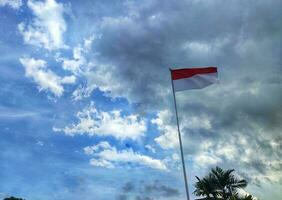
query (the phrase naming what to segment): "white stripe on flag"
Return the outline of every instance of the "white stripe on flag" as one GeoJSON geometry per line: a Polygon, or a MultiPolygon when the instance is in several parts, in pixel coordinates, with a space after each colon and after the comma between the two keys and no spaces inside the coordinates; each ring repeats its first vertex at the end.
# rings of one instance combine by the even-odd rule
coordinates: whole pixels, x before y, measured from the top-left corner
{"type": "Polygon", "coordinates": [[[175,92],[180,91],[192,89],[201,89],[210,85],[218,81],[218,77],[217,73],[209,73],[205,74],[198,74],[188,78],[173,80],[175,92]]]}

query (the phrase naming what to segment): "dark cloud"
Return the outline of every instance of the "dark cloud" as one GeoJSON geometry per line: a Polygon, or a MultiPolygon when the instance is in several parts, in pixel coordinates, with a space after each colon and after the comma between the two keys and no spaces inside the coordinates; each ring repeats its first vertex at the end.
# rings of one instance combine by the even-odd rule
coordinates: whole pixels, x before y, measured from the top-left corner
{"type": "Polygon", "coordinates": [[[134,190],[134,186],[135,187],[133,183],[129,182],[128,182],[123,186],[122,191],[123,189],[123,192],[127,193],[125,192],[130,192],[134,190]]]}
{"type": "Polygon", "coordinates": [[[123,187],[121,189],[121,193],[117,197],[118,200],[123,200],[130,199],[130,197],[134,196],[136,200],[148,200],[159,199],[159,197],[170,198],[174,198],[179,196],[180,194],[179,190],[175,188],[168,185],[166,185],[157,180],[153,181],[155,182],[151,182],[141,181],[137,183],[129,182],[125,183],[123,187]]]}
{"type": "Polygon", "coordinates": [[[174,188],[164,185],[160,182],[156,180],[153,184],[149,185],[145,185],[144,189],[145,193],[158,193],[160,197],[161,196],[168,197],[178,196],[180,194],[178,190],[174,188]]]}
{"type": "Polygon", "coordinates": [[[119,194],[117,198],[117,200],[127,200],[128,198],[126,194],[119,194]]]}
{"type": "Polygon", "coordinates": [[[138,196],[137,195],[136,200],[153,200],[153,198],[148,197],[144,197],[138,196]]]}
{"type": "Polygon", "coordinates": [[[234,6],[221,2],[220,6],[216,3],[207,4],[203,2],[188,1],[178,1],[176,2],[166,1],[160,5],[157,1],[150,2],[145,0],[142,6],[132,3],[129,8],[135,14],[113,18],[104,18],[101,24],[100,29],[102,36],[100,40],[95,43],[95,50],[99,52],[99,58],[100,62],[115,65],[111,68],[112,78],[123,85],[131,85],[118,91],[120,96],[125,96],[130,100],[134,102],[139,102],[147,106],[159,107],[166,102],[158,102],[170,93],[170,85],[168,68],[177,66],[180,67],[200,65],[220,65],[221,59],[226,57],[225,53],[233,52],[233,49],[228,50],[234,43],[242,25],[242,16],[236,11],[244,9],[242,5],[238,5],[233,2],[234,6]],[[201,56],[201,45],[211,49],[206,52],[204,57],[201,56]],[[198,51],[192,52],[194,46],[198,51]],[[223,18],[220,16],[228,16],[223,18]]]}
{"type": "Polygon", "coordinates": [[[277,171],[281,170],[281,163],[277,162],[282,154],[281,140],[282,102],[282,49],[281,42],[282,26],[281,1],[253,1],[225,1],[221,0],[207,1],[196,0],[186,1],[143,1],[142,4],[133,1],[122,4],[127,13],[117,11],[114,17],[108,16],[101,16],[101,20],[97,25],[97,32],[101,37],[94,42],[93,49],[96,64],[92,71],[87,74],[89,84],[99,86],[103,90],[110,90],[112,96],[121,96],[126,98],[131,102],[139,102],[140,109],[158,112],[162,109],[168,108],[173,111],[171,89],[168,67],[211,66],[218,66],[219,70],[220,84],[210,87],[198,92],[194,91],[184,92],[177,95],[180,117],[183,128],[185,151],[187,155],[197,156],[204,151],[217,155],[226,167],[240,169],[242,174],[249,172],[249,178],[255,180],[261,175],[272,181],[277,181],[272,172],[281,177],[277,171]],[[187,125],[192,116],[199,119],[208,118],[211,128],[194,128],[187,125]],[[202,144],[211,142],[209,149],[204,149],[202,144]],[[224,152],[232,151],[233,146],[236,150],[231,156],[224,152]]]}

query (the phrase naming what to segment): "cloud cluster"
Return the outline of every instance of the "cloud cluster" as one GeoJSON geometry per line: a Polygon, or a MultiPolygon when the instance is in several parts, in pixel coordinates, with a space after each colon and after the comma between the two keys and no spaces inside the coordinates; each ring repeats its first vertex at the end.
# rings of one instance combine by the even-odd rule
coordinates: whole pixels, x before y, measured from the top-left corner
{"type": "Polygon", "coordinates": [[[166,165],[160,160],[155,159],[145,155],[135,152],[131,149],[121,150],[120,151],[116,149],[117,148],[112,146],[107,142],[101,142],[95,145],[91,146],[89,146],[84,148],[84,152],[88,155],[91,155],[95,157],[90,160],[90,164],[94,166],[110,168],[114,168],[116,166],[123,165],[127,165],[125,164],[130,163],[134,165],[144,166],[149,167],[154,169],[165,170],[167,169],[166,165]]]}
{"type": "Polygon", "coordinates": [[[17,10],[21,7],[23,3],[22,4],[22,0],[0,0],[0,6],[9,6],[14,9],[17,10]]]}
{"type": "MultiPolygon", "coordinates": [[[[231,123],[226,123],[227,117],[233,116],[238,117],[236,113],[230,113],[229,106],[224,107],[231,100],[227,100],[228,102],[222,101],[222,109],[219,114],[217,106],[205,101],[206,105],[202,105],[202,110],[197,106],[188,105],[184,103],[182,105],[187,107],[180,109],[187,111],[180,114],[181,118],[180,121],[186,159],[192,160],[193,165],[191,167],[195,172],[201,169],[207,169],[212,166],[220,165],[225,167],[238,169],[240,175],[247,179],[249,182],[259,184],[267,182],[279,183],[282,179],[280,171],[281,169],[281,162],[278,160],[282,153],[281,142],[282,136],[278,133],[281,127],[278,123],[270,129],[265,122],[257,121],[253,121],[257,115],[252,118],[242,111],[240,111],[240,118],[231,123]],[[195,121],[195,116],[199,117],[195,121]],[[201,114],[206,112],[206,115],[201,114]]],[[[171,118],[174,116],[168,111],[160,111],[156,118],[151,121],[158,126],[161,135],[154,140],[164,149],[175,148],[179,148],[178,139],[175,122],[171,118]],[[167,117],[163,116],[165,112],[167,117]]],[[[237,105],[234,102],[233,106],[237,105]]]]}
{"type": "Polygon", "coordinates": [[[132,114],[130,115],[122,115],[121,110],[114,110],[109,112],[99,111],[96,109],[93,102],[91,102],[90,106],[88,106],[81,111],[78,112],[76,116],[79,121],[77,124],[73,124],[65,127],[61,129],[57,128],[54,128],[54,131],[63,131],[67,135],[72,135],[70,136],[86,134],[92,136],[96,135],[97,136],[112,136],[118,139],[124,140],[129,138],[130,139],[135,140],[143,136],[146,132],[147,128],[145,120],[141,118],[137,115],[132,114]]]}
{"type": "Polygon", "coordinates": [[[56,96],[60,97],[63,93],[64,91],[63,84],[71,84],[75,83],[76,79],[75,76],[69,76],[61,77],[54,73],[54,72],[47,68],[47,64],[46,61],[39,59],[37,60],[33,58],[29,58],[25,57],[27,58],[20,58],[20,61],[22,65],[23,65],[25,69],[25,73],[26,77],[30,78],[39,85],[39,91],[44,90],[49,90],[56,96]]]}
{"type": "MultiPolygon", "coordinates": [[[[101,36],[92,44],[93,62],[84,73],[87,79],[87,87],[79,87],[74,93],[74,98],[79,99],[90,94],[93,89],[98,88],[113,97],[124,97],[131,102],[138,102],[144,110],[157,113],[157,117],[150,121],[161,133],[154,140],[159,146],[166,150],[178,147],[178,141],[172,105],[171,90],[168,67],[181,67],[194,66],[218,65],[221,84],[205,89],[200,92],[185,92],[177,94],[178,104],[186,156],[193,161],[195,169],[206,168],[219,164],[241,169],[240,173],[245,177],[254,180],[261,178],[273,182],[278,182],[282,179],[278,172],[282,164],[276,161],[282,153],[281,142],[281,92],[282,86],[280,48],[277,44],[281,40],[278,35],[281,30],[278,25],[280,21],[278,10],[274,9],[269,22],[263,18],[257,18],[257,13],[265,12],[276,5],[275,0],[266,5],[263,1],[259,1],[254,7],[248,2],[240,4],[234,1],[227,4],[220,1],[212,1],[208,3],[203,1],[182,1],[172,2],[166,1],[161,6],[155,1],[144,1],[141,6],[133,2],[122,4],[129,11],[125,14],[116,17],[104,16],[97,26],[97,31],[101,36]],[[250,175],[246,176],[246,170],[250,175]]],[[[136,118],[132,121],[130,117],[121,115],[120,111],[111,113],[99,112],[95,108],[92,113],[84,111],[78,113],[78,123],[57,130],[63,131],[67,134],[112,135],[120,139],[131,138],[135,139],[146,133],[146,125],[136,118]],[[121,130],[131,130],[126,127],[133,127],[132,132],[128,133],[121,130]]],[[[74,59],[62,61],[65,69],[76,72],[85,62],[81,47],[74,48],[73,55],[74,59]]],[[[111,165],[104,160],[102,165],[111,165]]]]}
{"type": "Polygon", "coordinates": [[[63,4],[58,3],[54,0],[46,0],[45,2],[30,0],[28,0],[27,4],[28,8],[33,12],[34,17],[31,22],[23,22],[18,25],[18,28],[23,37],[25,43],[39,47],[42,47],[48,50],[54,50],[68,47],[64,44],[64,40],[63,36],[67,28],[66,21],[65,23],[64,17],[65,9],[63,4]]]}
{"type": "Polygon", "coordinates": [[[154,140],[164,149],[175,147],[178,143],[177,135],[174,121],[168,111],[159,111],[172,107],[171,90],[168,67],[208,66],[213,65],[219,67],[220,84],[200,91],[177,93],[177,98],[181,120],[181,128],[183,135],[186,154],[201,167],[207,167],[218,164],[241,169],[242,173],[248,170],[252,177],[262,177],[266,180],[277,182],[281,178],[277,170],[282,168],[277,160],[282,153],[281,142],[281,93],[282,89],[281,62],[281,25],[281,13],[278,8],[280,4],[276,1],[266,2],[258,1],[254,4],[250,1],[241,2],[233,1],[228,2],[216,1],[166,1],[161,5],[156,1],[144,1],[142,5],[134,2],[126,2],[123,6],[129,11],[116,17],[105,16],[98,25],[101,36],[93,46],[93,52],[99,52],[96,57],[97,65],[87,73],[88,84],[93,88],[98,87],[103,91],[108,91],[112,97],[120,96],[125,97],[131,102],[138,102],[145,110],[157,111],[157,118],[151,121],[163,133],[154,140]],[[262,18],[261,13],[266,13],[262,18]]]}
{"type": "MultiPolygon", "coordinates": [[[[132,2],[124,5],[129,12],[126,16],[112,17],[104,17],[101,22],[99,30],[102,36],[100,40],[97,40],[94,50],[99,52],[97,68],[87,76],[90,85],[95,84],[103,90],[108,89],[113,97],[124,96],[132,102],[139,102],[146,107],[161,107],[168,104],[171,90],[169,78],[169,67],[187,67],[188,63],[192,66],[217,64],[215,59],[219,57],[234,39],[236,32],[231,32],[232,26],[220,26],[219,24],[232,24],[233,17],[227,18],[225,23],[216,21],[221,20],[220,15],[235,12],[225,5],[221,5],[222,8],[217,11],[217,14],[209,16],[211,12],[210,7],[203,2],[189,1],[166,2],[159,7],[158,1],[144,1],[141,5],[132,2]],[[206,51],[205,60],[199,63],[198,60],[202,51],[206,51]],[[207,24],[218,24],[212,30],[208,28],[207,24]],[[98,76],[100,74],[105,74],[106,71],[107,77],[98,76]],[[228,30],[227,36],[222,34],[228,30]],[[158,103],[159,98],[164,100],[158,103]],[[131,85],[130,89],[126,85],[131,85]]],[[[240,22],[241,18],[236,16],[235,22],[240,22]]]]}
{"type": "Polygon", "coordinates": [[[93,37],[95,36],[92,36],[84,40],[83,45],[80,44],[72,49],[73,58],[72,59],[61,57],[63,56],[57,56],[56,60],[62,63],[62,68],[67,71],[69,71],[76,75],[81,74],[91,66],[91,63],[88,63],[86,57],[85,59],[85,54],[88,54],[91,48],[91,46],[95,38],[93,37]]]}
{"type": "MultiPolygon", "coordinates": [[[[203,90],[178,93],[177,100],[186,156],[193,164],[192,169],[206,168],[219,164],[227,168],[235,168],[244,177],[257,183],[265,181],[281,183],[281,166],[282,146],[281,123],[282,117],[281,101],[282,97],[281,52],[281,4],[274,0],[266,2],[262,0],[240,2],[233,0],[226,2],[220,0],[206,1],[199,0],[183,1],[174,1],[164,0],[161,5],[158,0],[144,0],[143,2],[125,1],[119,5],[128,12],[116,13],[109,13],[96,22],[96,34],[100,35],[92,45],[91,39],[73,49],[72,58],[57,57],[57,61],[62,63],[62,69],[84,76],[87,80],[87,86],[79,86],[72,95],[77,100],[87,97],[96,87],[111,97],[125,97],[130,103],[137,102],[140,106],[140,110],[156,114],[155,118],[150,121],[160,133],[154,140],[164,150],[178,147],[177,131],[173,111],[169,72],[168,67],[211,66],[218,66],[221,83],[203,90]],[[91,64],[87,60],[85,54],[92,54],[91,64]]],[[[112,136],[121,140],[129,138],[135,140],[141,138],[148,131],[146,120],[134,114],[125,116],[121,111],[102,112],[97,110],[93,104],[76,114],[78,122],[62,128],[54,128],[54,131],[61,131],[68,135],[112,136]]],[[[19,25],[19,29],[26,43],[52,50],[66,47],[63,36],[67,28],[64,18],[64,6],[54,0],[40,2],[29,0],[27,5],[33,11],[34,17],[30,23],[23,22],[19,25]]],[[[94,166],[114,167],[123,160],[145,166],[153,165],[157,168],[162,168],[161,162],[130,150],[118,150],[107,143],[102,143],[84,149],[86,153],[98,156],[90,161],[94,166]]],[[[52,91],[57,96],[61,96],[63,92],[62,84],[74,82],[74,77],[60,77],[46,67],[44,60],[20,59],[26,70],[26,75],[39,84],[41,89],[52,91]]]]}

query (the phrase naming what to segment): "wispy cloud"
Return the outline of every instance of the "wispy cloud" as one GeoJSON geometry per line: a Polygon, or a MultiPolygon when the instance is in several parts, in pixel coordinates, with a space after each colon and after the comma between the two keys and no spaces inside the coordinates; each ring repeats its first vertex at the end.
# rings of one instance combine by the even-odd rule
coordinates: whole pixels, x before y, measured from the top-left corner
{"type": "Polygon", "coordinates": [[[31,111],[18,109],[13,109],[2,107],[0,107],[0,118],[5,119],[16,119],[30,117],[35,117],[40,115],[40,112],[31,111]]]}

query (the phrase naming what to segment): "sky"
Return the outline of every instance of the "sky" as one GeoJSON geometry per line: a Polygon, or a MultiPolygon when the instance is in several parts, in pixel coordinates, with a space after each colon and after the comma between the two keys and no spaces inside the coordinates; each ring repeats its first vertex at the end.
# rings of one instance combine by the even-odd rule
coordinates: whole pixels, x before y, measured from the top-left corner
{"type": "Polygon", "coordinates": [[[218,66],[219,83],[200,90],[192,90],[176,93],[190,193],[193,200],[195,176],[203,177],[212,167],[219,166],[225,169],[234,169],[237,176],[248,180],[248,185],[244,192],[250,193],[261,200],[282,198],[282,47],[282,0],[176,0],[82,0],[0,0],[0,180],[0,198],[12,195],[31,200],[62,200],[66,199],[105,200],[173,200],[186,199],[180,156],[169,68],[177,68],[207,66],[218,66]]]}

